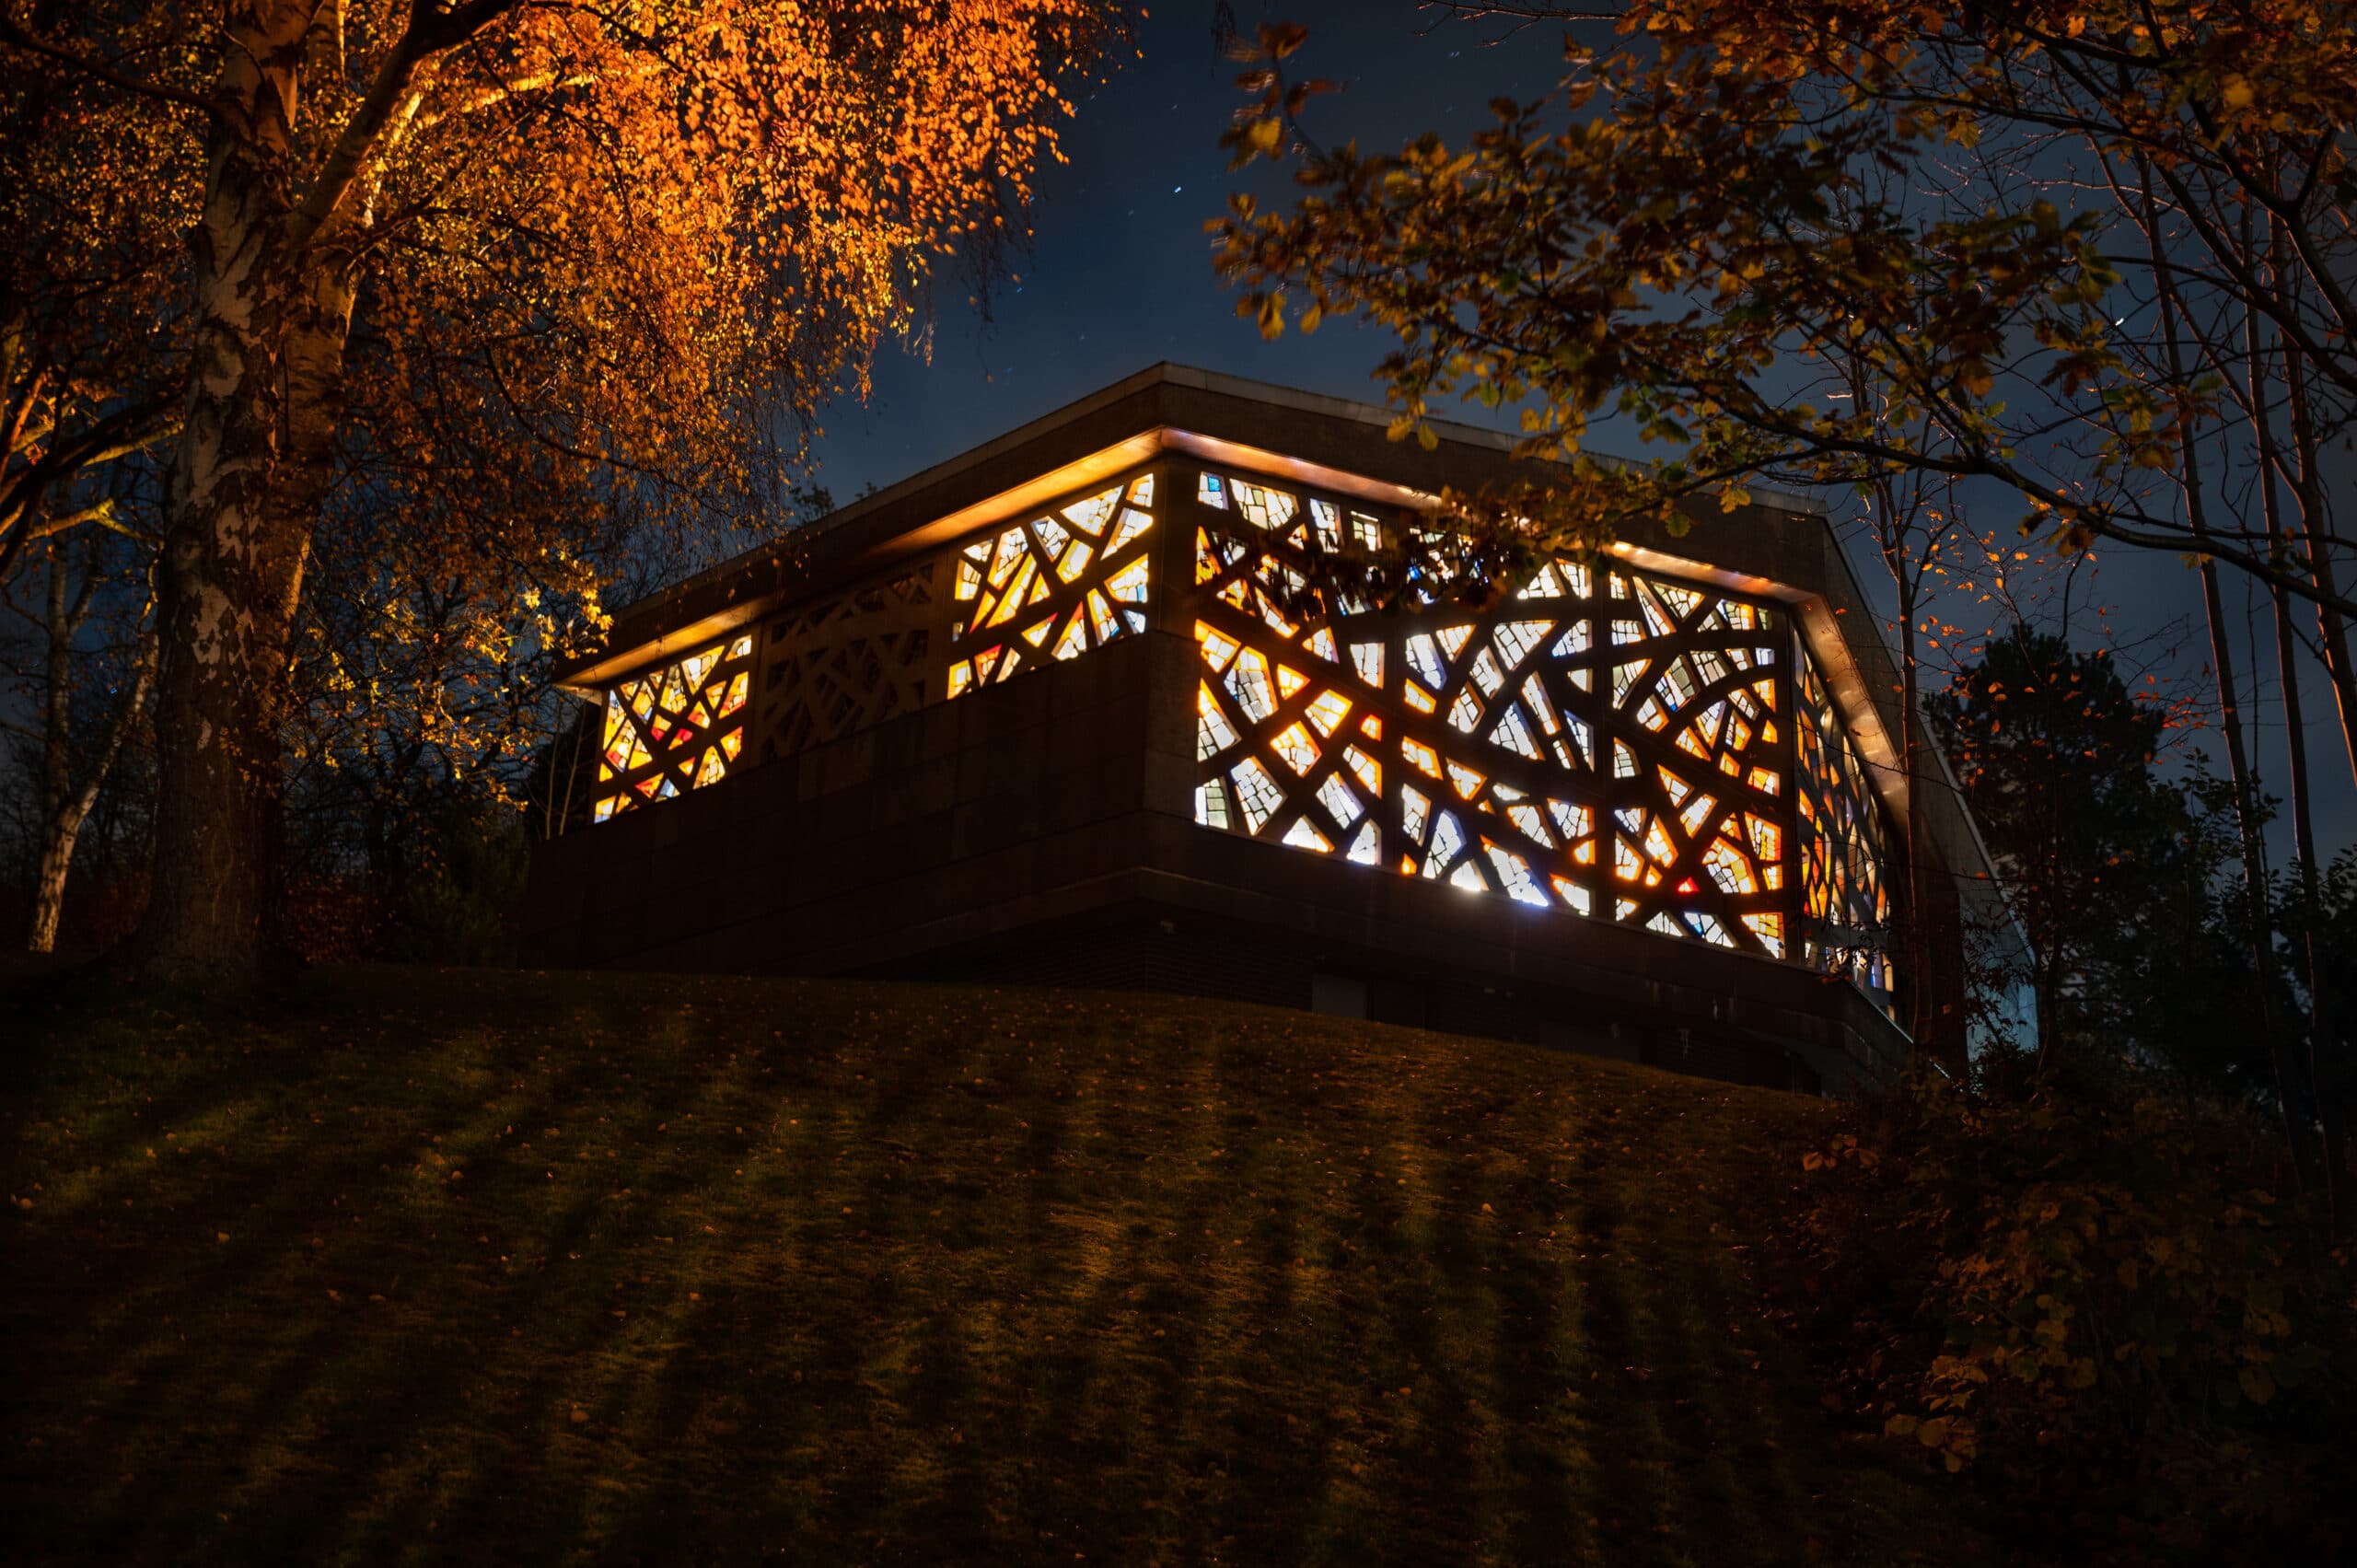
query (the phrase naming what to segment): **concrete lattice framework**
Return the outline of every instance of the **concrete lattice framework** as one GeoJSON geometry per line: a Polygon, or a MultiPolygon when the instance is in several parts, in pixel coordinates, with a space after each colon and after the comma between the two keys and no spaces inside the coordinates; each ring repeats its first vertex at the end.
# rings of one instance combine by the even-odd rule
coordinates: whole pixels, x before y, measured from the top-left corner
{"type": "MultiPolygon", "coordinates": [[[[1648,1005],[1777,1040],[1813,1082],[1883,1077],[1906,1048],[1890,1023],[1894,905],[1906,874],[1889,730],[1819,583],[1783,580],[1641,543],[1538,565],[1477,612],[1442,584],[1387,611],[1353,596],[1346,565],[1429,519],[1430,490],[1158,419],[1150,429],[1050,463],[1055,444],[1031,432],[999,444],[998,480],[1039,448],[1038,471],[910,527],[821,528],[793,560],[729,568],[624,620],[608,653],[571,677],[604,703],[594,780],[535,870],[535,955],[550,961],[926,972],[924,958],[1049,942],[1043,911],[1168,933],[1172,910],[1249,915],[1255,941],[1273,928],[1307,932],[1303,983],[1341,962],[1364,973],[1416,946],[1413,927],[1513,930],[1515,951],[1499,968],[1579,1012],[1577,961],[1540,966],[1520,950],[1595,948],[1600,967],[1630,968],[1620,952],[1690,981],[1648,1005]],[[822,881],[842,912],[830,925],[798,911],[792,882],[810,857],[779,849],[712,869],[733,894],[681,928],[632,945],[590,909],[601,839],[626,866],[702,819],[696,796],[731,796],[742,839],[758,795],[806,814],[827,772],[929,736],[964,735],[981,770],[1086,769],[1108,798],[1008,795],[990,823],[946,799],[946,837],[930,860],[906,840],[877,863],[865,908],[845,850],[822,881]],[[1019,717],[993,743],[928,715],[971,709],[986,731],[1020,716],[1036,682],[1051,704],[1103,660],[1088,689],[1121,726],[1076,714],[1070,724],[1019,717]],[[1737,1005],[1767,970],[1836,976],[1857,1003],[1737,1005]],[[1103,819],[1105,854],[1135,865],[1048,871],[1065,814],[1103,819]],[[994,910],[968,845],[1033,843],[994,910]],[[1253,854],[1320,860],[1331,869],[1288,872],[1277,862],[1210,855],[1213,839],[1251,842],[1253,854]],[[771,960],[754,932],[800,945],[771,960]],[[1138,849],[1125,857],[1111,824],[1126,819],[1138,849]]],[[[1222,991],[1205,976],[1144,958],[1097,979],[1222,991]]],[[[1426,941],[1436,964],[1461,975],[1485,968],[1478,943],[1426,941]]],[[[1243,434],[1260,393],[1203,377],[1243,434]]],[[[1167,403],[1181,373],[1148,375],[1151,397],[1167,403]]],[[[936,505],[981,487],[936,482],[936,505]]],[[[1805,513],[1760,526],[1823,528],[1805,513]]]]}

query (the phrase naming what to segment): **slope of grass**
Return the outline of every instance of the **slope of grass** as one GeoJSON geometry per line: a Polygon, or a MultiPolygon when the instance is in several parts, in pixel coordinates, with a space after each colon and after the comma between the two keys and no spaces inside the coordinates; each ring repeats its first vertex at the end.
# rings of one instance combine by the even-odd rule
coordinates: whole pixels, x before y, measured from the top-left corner
{"type": "Polygon", "coordinates": [[[1631,1563],[1950,1561],[1969,1553],[1953,1503],[1836,1428],[1798,1352],[1764,1324],[1753,1287],[1802,1148],[1839,1115],[1822,1104],[1493,1042],[1174,999],[853,983],[387,970],[316,973],[289,1000],[250,1014],[90,997],[70,972],[0,981],[0,1031],[12,1040],[0,1155],[6,1238],[0,1497],[22,1561],[521,1561],[1577,1562],[1631,1563]]]}

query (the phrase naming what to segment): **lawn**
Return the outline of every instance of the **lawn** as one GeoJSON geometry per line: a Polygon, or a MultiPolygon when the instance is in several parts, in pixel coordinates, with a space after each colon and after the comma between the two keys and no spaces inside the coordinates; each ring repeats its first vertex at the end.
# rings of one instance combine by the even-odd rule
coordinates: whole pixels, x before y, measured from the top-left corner
{"type": "Polygon", "coordinates": [[[6,1386],[0,1495],[17,1561],[889,1562],[1962,1562],[1976,1543],[1956,1498],[1825,1409],[1805,1357],[1760,1311],[1774,1221],[1836,1107],[1544,1051],[1256,1008],[1137,996],[843,982],[384,970],[323,970],[264,1010],[114,999],[62,970],[0,977],[6,1386]]]}

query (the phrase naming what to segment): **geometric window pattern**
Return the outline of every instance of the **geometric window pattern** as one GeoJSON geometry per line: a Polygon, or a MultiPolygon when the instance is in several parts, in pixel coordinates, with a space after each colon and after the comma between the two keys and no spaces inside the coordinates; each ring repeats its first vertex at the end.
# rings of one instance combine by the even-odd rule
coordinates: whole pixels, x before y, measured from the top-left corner
{"type": "Polygon", "coordinates": [[[772,623],[763,657],[756,726],[761,758],[786,757],[922,707],[935,610],[933,585],[938,565],[928,561],[887,581],[807,606],[772,623]]]}
{"type": "Polygon", "coordinates": [[[721,779],[741,752],[745,732],[739,713],[747,703],[752,670],[754,638],[745,633],[724,645],[717,644],[608,691],[593,820],[602,822],[645,801],[665,799],[721,779]]]}
{"type": "Polygon", "coordinates": [[[1829,972],[1846,975],[1881,1002],[1895,987],[1887,949],[1890,913],[1884,820],[1868,789],[1864,766],[1814,662],[1804,657],[1799,668],[1798,706],[1802,714],[1795,805],[1805,957],[1829,972]]]}
{"type": "Polygon", "coordinates": [[[1380,521],[1331,502],[1231,474],[1203,473],[1194,494],[1218,518],[1197,513],[1198,823],[1458,886],[1780,958],[1790,951],[1794,741],[1786,673],[1794,647],[1781,610],[1715,588],[1604,563],[1549,562],[1486,612],[1434,601],[1385,617],[1316,586],[1348,575],[1318,571],[1319,557],[1378,543],[1380,521]]]}
{"type": "MultiPolygon", "coordinates": [[[[1181,598],[1199,652],[1197,822],[1471,890],[1827,969],[1889,1005],[1887,842],[1883,819],[1839,712],[1786,611],[1770,603],[1604,559],[1549,561],[1478,612],[1426,592],[1416,606],[1376,614],[1335,559],[1379,550],[1395,520],[1247,475],[1195,473],[1193,591],[1181,598]]],[[[1147,630],[1153,575],[1155,476],[1149,471],[773,623],[764,658],[761,755],[787,755],[925,704],[932,659],[944,659],[948,699],[1147,630]]],[[[720,778],[741,753],[754,638],[706,649],[610,692],[596,820],[720,778]]]]}
{"type": "Polygon", "coordinates": [[[1017,524],[964,548],[956,558],[958,616],[951,627],[952,656],[945,692],[949,699],[1055,661],[1069,660],[1122,636],[1145,631],[1151,580],[1153,475],[1147,472],[1125,487],[1118,484],[1028,522],[1017,524]]]}

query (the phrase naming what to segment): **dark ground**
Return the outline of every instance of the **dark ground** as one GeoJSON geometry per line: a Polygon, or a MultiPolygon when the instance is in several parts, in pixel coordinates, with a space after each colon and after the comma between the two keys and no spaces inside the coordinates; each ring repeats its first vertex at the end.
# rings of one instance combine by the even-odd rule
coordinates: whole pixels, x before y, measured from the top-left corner
{"type": "Polygon", "coordinates": [[[1766,1237],[1836,1107],[1562,1054],[1276,1011],[1159,998],[876,984],[368,969],[322,971],[263,1011],[121,1001],[64,969],[3,972],[6,1410],[0,1413],[0,1501],[16,1561],[1195,1562],[1737,1563],[1966,1561],[1978,1554],[1957,1498],[1829,1416],[1803,1353],[1764,1320],[1759,1286],[1781,1265],[1766,1237]]]}

